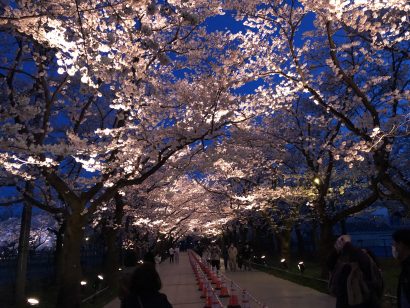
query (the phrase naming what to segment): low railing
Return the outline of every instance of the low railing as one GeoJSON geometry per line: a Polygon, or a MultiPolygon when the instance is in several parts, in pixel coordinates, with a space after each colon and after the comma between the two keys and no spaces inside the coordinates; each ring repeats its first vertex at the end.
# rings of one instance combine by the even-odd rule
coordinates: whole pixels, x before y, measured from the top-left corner
{"type": "MultiPolygon", "coordinates": [[[[229,282],[234,285],[237,290],[239,290],[238,295],[242,294],[243,291],[245,291],[250,300],[256,304],[251,306],[254,307],[267,307],[267,305],[263,303],[256,298],[250,293],[234,281],[219,271],[220,276],[226,281],[229,282]]],[[[210,266],[204,262],[203,261],[200,256],[193,251],[190,251],[195,258],[196,262],[198,262],[201,266],[201,268],[208,267],[210,266]]]]}
{"type": "Polygon", "coordinates": [[[86,298],[81,301],[82,303],[86,303],[86,302],[91,300],[95,298],[95,297],[109,289],[108,285],[107,287],[103,288],[104,289],[99,290],[86,298]]]}

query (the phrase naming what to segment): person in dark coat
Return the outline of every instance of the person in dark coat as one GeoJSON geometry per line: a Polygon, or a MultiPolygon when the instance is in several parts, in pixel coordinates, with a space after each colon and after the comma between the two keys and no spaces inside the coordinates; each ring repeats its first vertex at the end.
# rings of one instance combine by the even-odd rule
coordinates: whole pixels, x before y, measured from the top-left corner
{"type": "Polygon", "coordinates": [[[124,297],[122,297],[121,308],[172,308],[172,306],[165,295],[159,292],[162,286],[160,278],[153,263],[148,262],[138,266],[133,273],[130,280],[128,289],[124,297]]]}
{"type": "Polygon", "coordinates": [[[145,255],[144,254],[143,261],[145,262],[149,262],[155,264],[155,257],[152,251],[150,250],[149,249],[145,255]]]}
{"type": "Polygon", "coordinates": [[[251,270],[251,260],[253,252],[253,250],[249,245],[247,242],[243,249],[241,253],[243,260],[244,270],[251,270]]]}
{"type": "Polygon", "coordinates": [[[219,271],[220,269],[220,263],[221,251],[220,247],[216,244],[214,243],[211,247],[210,252],[211,266],[214,267],[219,271]]]}
{"type": "Polygon", "coordinates": [[[397,288],[398,308],[410,308],[410,229],[401,229],[394,232],[392,236],[393,238],[392,253],[394,258],[395,258],[400,262],[401,266],[401,272],[399,277],[398,290],[397,288]]]}
{"type": "Polygon", "coordinates": [[[229,270],[228,269],[228,261],[229,257],[228,250],[228,246],[224,245],[222,251],[222,256],[223,258],[225,271],[229,270]]]}
{"type": "Polygon", "coordinates": [[[364,302],[360,304],[352,306],[348,304],[348,295],[347,284],[349,275],[352,269],[350,264],[357,263],[363,274],[365,280],[371,280],[371,266],[369,256],[362,250],[354,246],[351,242],[350,236],[346,235],[342,235],[336,242],[334,251],[330,255],[327,261],[327,265],[331,273],[330,285],[331,291],[336,298],[336,308],[376,308],[376,306],[369,301],[364,302]]]}

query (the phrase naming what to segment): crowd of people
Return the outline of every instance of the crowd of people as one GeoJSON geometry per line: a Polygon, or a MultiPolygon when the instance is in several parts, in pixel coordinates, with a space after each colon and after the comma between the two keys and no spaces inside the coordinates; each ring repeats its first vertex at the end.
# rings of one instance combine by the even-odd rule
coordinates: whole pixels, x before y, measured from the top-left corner
{"type": "Polygon", "coordinates": [[[229,246],[225,246],[221,249],[216,243],[213,243],[209,246],[204,248],[202,252],[202,256],[203,260],[209,263],[212,267],[216,267],[218,271],[221,268],[220,261],[222,257],[224,268],[226,271],[251,270],[251,263],[253,255],[253,250],[248,243],[238,248],[232,242],[229,246]]]}
{"type": "MultiPolygon", "coordinates": [[[[336,297],[336,308],[381,308],[384,294],[384,280],[383,273],[377,260],[371,251],[353,246],[350,235],[342,235],[336,241],[327,261],[327,265],[330,274],[329,283],[329,293],[336,297]]],[[[158,262],[157,255],[147,254],[143,264],[138,264],[132,275],[124,276],[120,284],[121,308],[140,308],[145,307],[168,308],[172,307],[165,295],[159,292],[161,285],[161,281],[154,264],[158,262]]],[[[223,259],[225,270],[233,271],[242,270],[251,270],[251,262],[254,252],[248,243],[238,249],[233,243],[221,249],[215,242],[203,249],[202,258],[212,266],[220,270],[220,260],[223,259]]],[[[398,280],[397,297],[397,308],[410,308],[410,229],[402,229],[393,233],[392,255],[401,264],[401,272],[398,280]]],[[[168,252],[170,263],[179,263],[179,247],[169,247],[168,252]]]]}

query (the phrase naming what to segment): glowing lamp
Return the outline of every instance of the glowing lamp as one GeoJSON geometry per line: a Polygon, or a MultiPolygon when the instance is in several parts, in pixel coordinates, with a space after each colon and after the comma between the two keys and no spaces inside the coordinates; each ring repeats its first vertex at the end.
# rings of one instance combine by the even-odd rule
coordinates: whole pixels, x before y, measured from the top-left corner
{"type": "Polygon", "coordinates": [[[88,241],[89,241],[89,237],[86,237],[85,240],[88,241]]]}
{"type": "Polygon", "coordinates": [[[262,254],[261,259],[263,259],[267,256],[263,255],[262,254]]]}
{"type": "Polygon", "coordinates": [[[313,180],[313,181],[316,185],[320,185],[321,182],[319,178],[317,177],[316,176],[313,180]]]}
{"type": "Polygon", "coordinates": [[[303,261],[300,261],[298,264],[298,268],[301,273],[303,274],[305,270],[305,266],[303,261]]]}
{"type": "Polygon", "coordinates": [[[29,298],[28,297],[27,302],[30,306],[35,306],[39,305],[39,300],[35,298],[29,298]]]}
{"type": "Polygon", "coordinates": [[[97,279],[103,280],[105,278],[101,275],[96,276],[99,278],[97,279]]]}
{"type": "Polygon", "coordinates": [[[138,262],[139,264],[143,264],[144,263],[143,260],[139,260],[138,262]]]}
{"type": "Polygon", "coordinates": [[[81,286],[83,286],[87,285],[87,281],[84,281],[84,280],[80,282],[81,286]]]}
{"type": "Polygon", "coordinates": [[[281,262],[281,265],[284,269],[288,269],[288,265],[286,259],[284,258],[282,258],[280,262],[281,262]]]}
{"type": "Polygon", "coordinates": [[[120,271],[122,271],[122,268],[120,267],[117,269],[120,271]]]}

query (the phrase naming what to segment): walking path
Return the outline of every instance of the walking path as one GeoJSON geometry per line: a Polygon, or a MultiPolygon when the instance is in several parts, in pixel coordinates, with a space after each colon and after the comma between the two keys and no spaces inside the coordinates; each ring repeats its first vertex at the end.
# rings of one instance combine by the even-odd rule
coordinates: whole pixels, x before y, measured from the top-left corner
{"type": "MultiPolygon", "coordinates": [[[[265,273],[258,271],[252,271],[250,272],[227,272],[226,275],[242,288],[246,289],[251,294],[261,302],[265,303],[269,308],[329,308],[335,306],[335,301],[332,297],[309,288],[301,286],[265,273]]],[[[179,264],[169,264],[168,260],[157,266],[163,285],[161,292],[167,295],[174,308],[202,308],[204,305],[204,300],[200,298],[200,292],[198,291],[193,272],[189,263],[188,256],[186,253],[181,253],[179,264]]],[[[120,308],[120,301],[116,299],[104,307],[106,308],[120,308]]]]}
{"type": "Polygon", "coordinates": [[[313,289],[296,284],[259,271],[241,272],[227,272],[226,275],[243,289],[245,289],[262,303],[266,303],[271,308],[326,308],[335,307],[335,299],[328,295],[317,291],[313,289]]]}

